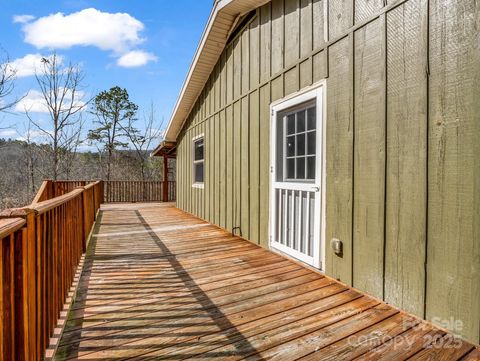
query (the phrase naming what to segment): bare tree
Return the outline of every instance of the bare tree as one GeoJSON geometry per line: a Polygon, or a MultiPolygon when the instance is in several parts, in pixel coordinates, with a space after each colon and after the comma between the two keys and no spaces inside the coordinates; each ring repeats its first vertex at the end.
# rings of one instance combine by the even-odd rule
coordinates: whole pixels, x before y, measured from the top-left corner
{"type": "Polygon", "coordinates": [[[65,176],[68,172],[70,156],[77,151],[83,127],[81,112],[87,107],[88,101],[84,101],[83,85],[84,75],[79,66],[70,63],[66,66],[62,66],[62,60],[54,53],[51,57],[42,59],[41,71],[36,74],[36,79],[46,107],[50,116],[49,130],[35,121],[29,109],[25,109],[28,119],[45,137],[50,145],[49,157],[51,164],[48,176],[56,181],[60,176],[65,176]]]}
{"type": "Polygon", "coordinates": [[[12,95],[15,88],[16,74],[17,70],[13,68],[10,62],[8,55],[3,58],[5,59],[0,59],[0,112],[4,112],[18,103],[22,98],[15,98],[12,100],[6,101],[12,95]]]}
{"type": "Polygon", "coordinates": [[[38,148],[33,139],[32,124],[29,122],[27,122],[25,130],[22,136],[23,139],[22,144],[22,160],[24,164],[24,168],[28,177],[28,181],[26,185],[26,194],[34,195],[36,191],[36,170],[38,167],[38,148]]]}
{"type": "Polygon", "coordinates": [[[136,156],[141,173],[142,181],[146,181],[149,177],[147,171],[152,162],[148,151],[152,149],[152,144],[158,141],[162,133],[163,119],[161,123],[157,122],[155,107],[151,102],[149,111],[143,117],[143,124],[140,124],[141,129],[137,128],[138,120],[130,118],[128,126],[124,127],[125,133],[129,140],[131,145],[135,151],[136,156]]]}

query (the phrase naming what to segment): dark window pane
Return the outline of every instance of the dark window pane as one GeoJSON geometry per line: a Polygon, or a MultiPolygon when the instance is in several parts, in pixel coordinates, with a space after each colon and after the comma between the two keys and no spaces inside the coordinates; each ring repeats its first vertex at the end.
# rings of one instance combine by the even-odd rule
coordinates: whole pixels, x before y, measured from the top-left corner
{"type": "Polygon", "coordinates": [[[287,159],[287,173],[286,177],[289,179],[294,179],[295,177],[295,159],[287,159]]]}
{"type": "Polygon", "coordinates": [[[286,148],[286,152],[287,156],[294,156],[295,154],[295,136],[289,136],[288,138],[287,136],[286,148]]]}
{"type": "Polygon", "coordinates": [[[291,134],[295,133],[295,114],[290,114],[292,115],[287,116],[287,134],[291,134]]]}
{"type": "Polygon", "coordinates": [[[199,163],[195,164],[195,182],[199,183],[203,183],[204,181],[204,166],[203,162],[201,163],[199,163]]]}
{"type": "Polygon", "coordinates": [[[305,111],[303,110],[297,113],[297,133],[306,131],[305,130],[305,111]]]}
{"type": "Polygon", "coordinates": [[[305,155],[305,133],[304,133],[296,136],[297,152],[296,156],[297,155],[305,155]]]}
{"type": "Polygon", "coordinates": [[[314,131],[307,133],[307,154],[310,155],[315,155],[316,153],[316,132],[314,131]]]}
{"type": "Polygon", "coordinates": [[[308,157],[307,160],[307,179],[315,179],[315,163],[316,157],[308,157]]]}
{"type": "Polygon", "coordinates": [[[195,161],[202,160],[204,159],[204,142],[203,138],[194,142],[194,155],[195,161]]]}
{"type": "Polygon", "coordinates": [[[296,179],[305,179],[305,158],[297,158],[296,168],[297,170],[296,179]]]}
{"type": "Polygon", "coordinates": [[[307,126],[308,130],[311,130],[316,129],[316,107],[312,107],[307,110],[307,126]]]}

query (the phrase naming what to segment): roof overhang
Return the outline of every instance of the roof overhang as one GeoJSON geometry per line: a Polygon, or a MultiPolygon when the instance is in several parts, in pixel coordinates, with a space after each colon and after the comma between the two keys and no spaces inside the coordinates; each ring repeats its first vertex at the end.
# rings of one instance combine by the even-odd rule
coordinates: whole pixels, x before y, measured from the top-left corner
{"type": "Polygon", "coordinates": [[[175,141],[182,128],[185,121],[202,91],[226,45],[229,36],[234,29],[238,21],[242,16],[264,4],[271,0],[218,0],[215,3],[198,47],[176,103],[165,134],[166,141],[175,141]]]}
{"type": "Polygon", "coordinates": [[[150,156],[152,157],[155,156],[165,156],[173,158],[176,157],[176,142],[168,141],[162,141],[158,147],[153,150],[150,156]]]}

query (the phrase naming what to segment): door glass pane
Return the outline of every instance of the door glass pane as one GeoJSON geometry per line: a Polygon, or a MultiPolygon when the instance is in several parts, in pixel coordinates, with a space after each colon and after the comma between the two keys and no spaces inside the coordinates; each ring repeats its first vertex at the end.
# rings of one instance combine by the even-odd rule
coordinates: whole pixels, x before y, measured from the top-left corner
{"type": "Polygon", "coordinates": [[[316,132],[314,131],[307,133],[307,154],[310,155],[315,155],[316,153],[316,132]]]}
{"type": "Polygon", "coordinates": [[[287,172],[286,177],[290,179],[294,179],[295,177],[295,159],[293,158],[291,159],[287,159],[287,164],[286,169],[287,167],[287,172]]]}
{"type": "Polygon", "coordinates": [[[286,149],[287,157],[294,156],[295,154],[295,136],[288,136],[287,139],[286,149]]]}
{"type": "Polygon", "coordinates": [[[301,111],[297,113],[297,133],[304,132],[305,130],[305,112],[306,111],[302,110],[301,111]]]}
{"type": "Polygon", "coordinates": [[[315,161],[307,158],[316,156],[316,108],[312,101],[303,105],[298,105],[296,109],[286,110],[284,114],[279,114],[276,132],[276,158],[275,162],[276,168],[276,181],[301,181],[311,183],[315,178],[315,161]]]}
{"type": "Polygon", "coordinates": [[[296,166],[297,171],[296,175],[296,179],[305,179],[305,158],[301,157],[302,158],[297,158],[297,168],[296,166]]]}
{"type": "Polygon", "coordinates": [[[312,157],[308,157],[307,160],[307,179],[315,179],[315,163],[316,157],[314,156],[312,157]]]}
{"type": "Polygon", "coordinates": [[[297,150],[297,151],[296,155],[301,156],[301,155],[305,155],[305,133],[303,133],[296,136],[297,150]]]}
{"type": "Polygon", "coordinates": [[[316,129],[316,107],[312,107],[307,110],[307,129],[310,130],[316,129]]]}
{"type": "Polygon", "coordinates": [[[287,116],[287,134],[294,134],[295,132],[295,114],[290,114],[292,115],[287,116]]]}

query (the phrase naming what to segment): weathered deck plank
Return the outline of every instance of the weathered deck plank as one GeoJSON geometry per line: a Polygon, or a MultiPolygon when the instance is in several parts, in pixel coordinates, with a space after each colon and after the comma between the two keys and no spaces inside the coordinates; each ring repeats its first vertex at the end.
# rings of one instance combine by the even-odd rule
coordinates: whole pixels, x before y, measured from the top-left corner
{"type": "Polygon", "coordinates": [[[57,360],[76,359],[118,360],[127,358],[184,360],[192,358],[205,360],[268,359],[291,360],[302,358],[306,360],[326,359],[340,360],[358,357],[372,359],[395,359],[405,356],[415,356],[423,360],[431,354],[455,360],[474,352],[474,345],[457,341],[458,348],[450,349],[447,341],[443,347],[427,348],[428,344],[437,340],[437,345],[451,336],[415,318],[320,274],[241,239],[175,208],[170,204],[118,204],[104,206],[91,240],[77,294],[56,354],[57,360]]]}

